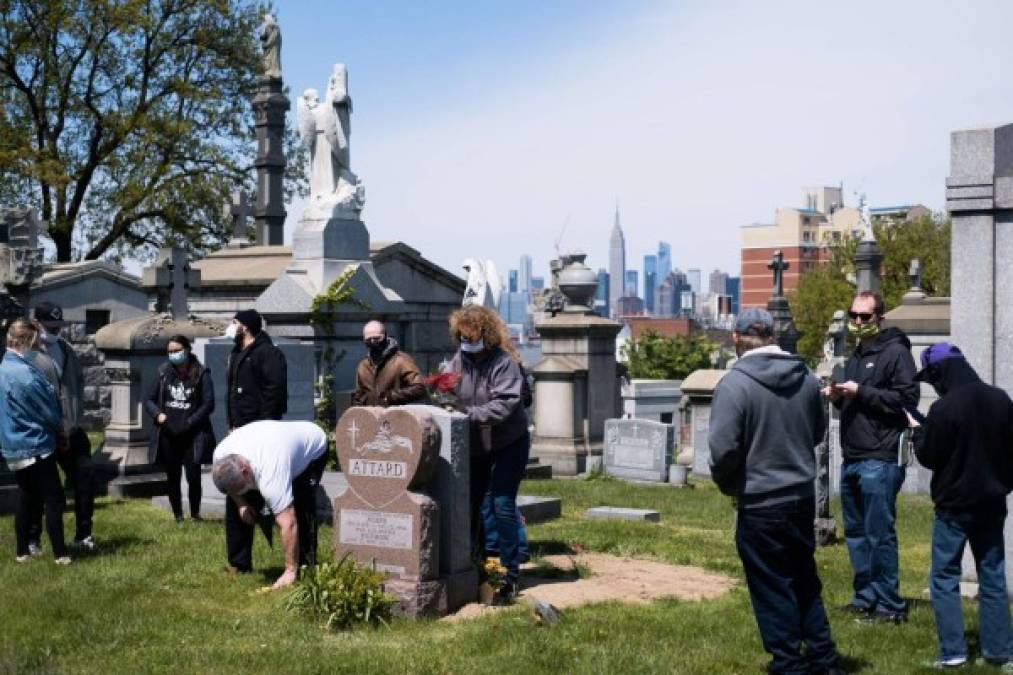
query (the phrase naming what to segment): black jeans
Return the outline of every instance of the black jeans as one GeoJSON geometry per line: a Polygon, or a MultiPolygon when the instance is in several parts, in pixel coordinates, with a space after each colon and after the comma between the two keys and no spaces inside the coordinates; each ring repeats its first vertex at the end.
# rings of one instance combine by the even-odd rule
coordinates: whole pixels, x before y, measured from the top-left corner
{"type": "MultiPolygon", "coordinates": [[[[292,481],[293,501],[297,523],[299,543],[299,565],[315,565],[317,560],[317,538],[319,526],[316,511],[316,495],[328,456],[325,453],[292,481]]],[[[239,516],[239,510],[234,499],[227,497],[225,520],[227,554],[229,565],[241,572],[252,572],[252,550],[256,525],[245,524],[239,516]]],[[[256,490],[252,490],[242,495],[259,520],[265,503],[263,496],[256,490]]]]}
{"type": "Polygon", "coordinates": [[[47,531],[55,558],[66,556],[63,521],[63,512],[66,502],[57,467],[55,453],[23,469],[15,471],[15,479],[19,489],[15,516],[16,556],[24,556],[29,554],[30,531],[36,515],[45,512],[47,531]]]}
{"type": "Polygon", "coordinates": [[[167,495],[174,515],[177,520],[181,520],[183,516],[180,479],[185,471],[188,488],[188,495],[191,517],[199,517],[202,494],[201,475],[201,465],[193,461],[193,440],[183,438],[180,442],[182,448],[171,440],[162,440],[159,451],[159,463],[165,471],[167,476],[167,495]]]}
{"type": "MultiPolygon", "coordinates": [[[[72,486],[74,494],[75,528],[75,539],[79,541],[92,535],[96,487],[95,470],[91,455],[91,445],[86,433],[79,428],[70,434],[70,445],[66,452],[56,452],[55,457],[66,478],[66,486],[72,486]]],[[[43,515],[40,507],[32,516],[29,533],[30,542],[38,542],[41,536],[43,515]]]]}
{"type": "Polygon", "coordinates": [[[736,546],[743,565],[752,604],[764,649],[772,655],[771,673],[806,673],[837,667],[838,657],[821,597],[821,586],[814,558],[815,546],[814,526],[815,499],[807,498],[759,508],[739,508],[736,532],[736,546]],[[803,642],[807,647],[807,654],[802,653],[803,642]]]}

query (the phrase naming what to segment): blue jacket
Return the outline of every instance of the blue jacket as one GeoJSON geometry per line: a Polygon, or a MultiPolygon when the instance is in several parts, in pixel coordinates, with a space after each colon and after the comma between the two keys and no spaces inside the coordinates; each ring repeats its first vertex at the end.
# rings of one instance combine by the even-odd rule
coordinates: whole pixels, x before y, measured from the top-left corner
{"type": "Polygon", "coordinates": [[[56,451],[58,433],[62,428],[62,414],[59,394],[41,371],[33,367],[14,351],[7,350],[0,365],[0,444],[4,458],[8,460],[22,460],[56,451]]]}

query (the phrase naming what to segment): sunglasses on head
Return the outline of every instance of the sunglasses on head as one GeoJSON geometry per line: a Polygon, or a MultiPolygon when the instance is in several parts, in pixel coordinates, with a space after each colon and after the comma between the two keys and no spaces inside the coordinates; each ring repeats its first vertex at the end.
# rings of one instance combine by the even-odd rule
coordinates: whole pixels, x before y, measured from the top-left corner
{"type": "Polygon", "coordinates": [[[876,316],[875,313],[849,311],[848,314],[849,318],[853,320],[861,319],[864,322],[869,322],[876,316]]]}

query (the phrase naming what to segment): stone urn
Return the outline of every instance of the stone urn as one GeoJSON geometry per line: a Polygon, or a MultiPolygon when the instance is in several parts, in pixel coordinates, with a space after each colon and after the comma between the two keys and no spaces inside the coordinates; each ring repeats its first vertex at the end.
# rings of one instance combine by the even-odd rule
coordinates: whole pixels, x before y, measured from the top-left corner
{"type": "Polygon", "coordinates": [[[587,313],[593,311],[593,302],[597,287],[597,274],[585,265],[586,253],[565,256],[563,269],[559,273],[558,280],[559,288],[565,298],[564,312],[571,313],[587,313]]]}

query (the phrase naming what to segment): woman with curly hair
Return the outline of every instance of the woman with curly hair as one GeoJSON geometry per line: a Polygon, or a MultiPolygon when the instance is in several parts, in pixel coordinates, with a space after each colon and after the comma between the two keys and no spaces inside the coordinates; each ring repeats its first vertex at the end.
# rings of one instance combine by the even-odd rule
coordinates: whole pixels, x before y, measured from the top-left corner
{"type": "Polygon", "coordinates": [[[497,591],[496,604],[509,604],[516,597],[519,572],[517,492],[527,464],[530,447],[529,424],[524,402],[527,392],[519,354],[509,339],[506,327],[496,312],[488,308],[471,305],[455,311],[450,318],[450,332],[459,348],[449,364],[449,369],[461,375],[457,393],[460,406],[469,417],[471,429],[471,480],[472,534],[477,554],[485,547],[480,508],[486,493],[490,493],[499,543],[500,561],[507,571],[505,584],[497,591]]]}

